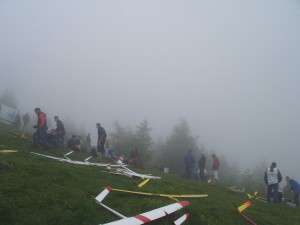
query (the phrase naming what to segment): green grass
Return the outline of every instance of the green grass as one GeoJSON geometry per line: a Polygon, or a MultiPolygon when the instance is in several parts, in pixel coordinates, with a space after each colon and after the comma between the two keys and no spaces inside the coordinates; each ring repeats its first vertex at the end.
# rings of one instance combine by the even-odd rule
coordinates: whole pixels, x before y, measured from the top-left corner
{"type": "MultiPolygon", "coordinates": [[[[248,200],[246,194],[230,191],[222,185],[215,186],[200,182],[188,180],[173,174],[165,174],[153,169],[146,169],[146,171],[136,171],[143,173],[151,173],[163,178],[159,180],[150,180],[143,188],[139,188],[133,183],[139,183],[143,180],[129,178],[108,173],[106,169],[101,167],[77,165],[65,163],[31,154],[31,151],[62,157],[69,150],[55,150],[45,151],[41,148],[32,149],[30,143],[12,136],[7,131],[18,132],[7,125],[0,124],[0,145],[6,145],[5,149],[18,150],[18,153],[0,154],[0,224],[11,225],[37,224],[54,225],[95,225],[110,222],[120,218],[96,204],[91,196],[95,196],[101,192],[103,188],[109,185],[113,188],[147,192],[173,194],[208,194],[208,198],[179,199],[190,201],[190,206],[175,213],[173,218],[177,218],[187,211],[191,216],[184,224],[189,225],[215,225],[220,224],[241,225],[251,224],[236,213],[233,204],[240,205],[248,200]]],[[[275,225],[287,224],[292,225],[300,225],[300,209],[291,208],[283,204],[273,205],[257,200],[253,200],[252,205],[243,212],[258,224],[275,225]]],[[[130,216],[176,202],[172,199],[156,196],[143,196],[116,192],[112,191],[103,202],[123,215],[130,216]]],[[[78,160],[83,160],[88,156],[77,152],[72,154],[70,158],[78,160]]],[[[166,218],[148,224],[168,224],[166,218]]],[[[92,160],[100,162],[99,158],[92,160]]]]}

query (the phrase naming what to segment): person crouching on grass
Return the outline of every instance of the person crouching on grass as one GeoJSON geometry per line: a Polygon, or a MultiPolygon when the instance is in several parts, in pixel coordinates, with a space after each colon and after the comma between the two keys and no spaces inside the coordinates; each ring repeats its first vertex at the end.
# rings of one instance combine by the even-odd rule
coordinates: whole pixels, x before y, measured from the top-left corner
{"type": "Polygon", "coordinates": [[[296,181],[288,176],[286,176],[285,179],[288,184],[289,184],[290,190],[291,191],[293,191],[294,197],[294,202],[298,208],[299,206],[299,200],[300,188],[300,184],[296,181]]]}

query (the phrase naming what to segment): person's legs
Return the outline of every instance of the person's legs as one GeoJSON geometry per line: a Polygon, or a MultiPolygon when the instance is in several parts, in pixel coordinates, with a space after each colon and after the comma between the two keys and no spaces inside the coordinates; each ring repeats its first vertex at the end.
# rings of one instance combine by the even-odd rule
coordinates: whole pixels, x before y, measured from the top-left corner
{"type": "Polygon", "coordinates": [[[186,167],[185,174],[186,178],[188,178],[189,179],[191,175],[191,172],[189,167],[187,165],[186,167]]]}
{"type": "Polygon", "coordinates": [[[272,185],[268,185],[267,188],[267,200],[270,204],[271,203],[272,189],[273,189],[272,185]]]}
{"type": "Polygon", "coordinates": [[[215,182],[216,185],[218,182],[219,177],[218,176],[218,170],[213,170],[213,178],[215,182]]]}
{"type": "Polygon", "coordinates": [[[47,135],[46,131],[42,129],[38,129],[38,137],[43,146],[47,148],[49,147],[52,148],[52,146],[48,143],[47,139],[47,135]]]}
{"type": "Polygon", "coordinates": [[[98,151],[101,158],[105,158],[105,153],[104,144],[100,143],[98,147],[98,151]]]}
{"type": "Polygon", "coordinates": [[[299,206],[299,193],[294,193],[294,203],[295,203],[298,208],[299,206]]]}
{"type": "Polygon", "coordinates": [[[193,174],[193,178],[197,180],[199,180],[199,175],[195,169],[193,168],[192,172],[193,174]]]}
{"type": "Polygon", "coordinates": [[[204,169],[200,168],[200,178],[203,182],[204,180],[204,169]]]}
{"type": "Polygon", "coordinates": [[[64,135],[60,134],[59,134],[58,138],[59,146],[60,148],[64,148],[64,135]]]}
{"type": "Polygon", "coordinates": [[[101,143],[97,146],[97,150],[99,153],[103,152],[101,153],[105,152],[104,145],[105,144],[101,143]]]}
{"type": "Polygon", "coordinates": [[[37,147],[38,141],[38,130],[36,130],[32,136],[32,140],[33,144],[32,147],[37,147]]]}
{"type": "Polygon", "coordinates": [[[273,203],[278,203],[278,183],[274,184],[273,185],[273,203]]]}

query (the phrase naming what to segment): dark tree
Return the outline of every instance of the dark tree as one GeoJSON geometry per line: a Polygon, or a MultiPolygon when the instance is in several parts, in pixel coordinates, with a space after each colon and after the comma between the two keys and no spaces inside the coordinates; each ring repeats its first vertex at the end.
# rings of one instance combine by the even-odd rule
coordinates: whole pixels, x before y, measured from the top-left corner
{"type": "Polygon", "coordinates": [[[164,149],[163,150],[160,164],[164,165],[174,171],[178,173],[183,173],[184,169],[184,164],[183,160],[184,156],[189,149],[193,149],[193,153],[196,160],[196,162],[199,157],[199,153],[200,153],[199,149],[197,145],[197,141],[198,137],[195,137],[190,134],[190,129],[188,124],[184,119],[180,119],[179,123],[175,126],[169,138],[167,138],[166,144],[164,149]]]}
{"type": "Polygon", "coordinates": [[[135,137],[136,146],[139,150],[139,152],[141,156],[145,161],[149,161],[151,157],[151,151],[152,139],[150,134],[151,128],[150,128],[147,120],[145,120],[139,124],[136,128],[135,137]]]}
{"type": "Polygon", "coordinates": [[[128,156],[130,152],[130,151],[134,149],[136,143],[134,134],[130,128],[127,128],[127,129],[121,126],[118,121],[115,121],[114,126],[115,131],[111,132],[109,135],[110,142],[111,146],[114,150],[117,155],[121,155],[128,156]]]}

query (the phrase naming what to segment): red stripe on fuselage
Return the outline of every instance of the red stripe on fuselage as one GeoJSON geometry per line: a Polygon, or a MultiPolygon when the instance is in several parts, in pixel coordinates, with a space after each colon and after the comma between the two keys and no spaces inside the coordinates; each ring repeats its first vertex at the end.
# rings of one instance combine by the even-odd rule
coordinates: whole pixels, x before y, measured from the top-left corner
{"type": "Polygon", "coordinates": [[[145,223],[152,221],[148,218],[144,216],[140,215],[137,215],[133,217],[135,217],[135,218],[140,220],[145,223]]]}

